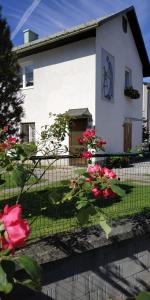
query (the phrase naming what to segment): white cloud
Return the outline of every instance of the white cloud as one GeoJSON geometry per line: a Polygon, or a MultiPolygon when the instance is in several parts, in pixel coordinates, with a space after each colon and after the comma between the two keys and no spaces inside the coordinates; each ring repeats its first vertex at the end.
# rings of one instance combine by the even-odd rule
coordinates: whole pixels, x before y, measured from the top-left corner
{"type": "Polygon", "coordinates": [[[16,27],[12,33],[12,39],[13,39],[22,27],[24,24],[28,19],[35,9],[39,4],[42,1],[40,0],[34,0],[32,4],[30,5],[21,18],[19,22],[16,27]]]}

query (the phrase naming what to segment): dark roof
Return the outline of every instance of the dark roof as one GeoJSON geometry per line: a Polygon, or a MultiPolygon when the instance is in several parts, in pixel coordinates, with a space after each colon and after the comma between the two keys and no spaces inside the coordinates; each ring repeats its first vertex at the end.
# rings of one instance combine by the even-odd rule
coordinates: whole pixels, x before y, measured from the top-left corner
{"type": "Polygon", "coordinates": [[[79,108],[77,109],[69,109],[66,113],[73,117],[83,118],[87,118],[88,116],[88,118],[92,116],[88,109],[89,108],[79,108]]]}
{"type": "Polygon", "coordinates": [[[87,38],[96,36],[96,28],[113,19],[122,14],[126,14],[128,21],[130,25],[133,36],[143,67],[143,76],[146,77],[150,76],[150,64],[148,56],[143,39],[139,24],[134,7],[132,5],[131,7],[110,15],[96,19],[80,25],[71,28],[47,37],[35,40],[29,43],[18,46],[13,48],[13,52],[14,50],[19,58],[23,57],[57,47],[79,40],[87,38]]]}

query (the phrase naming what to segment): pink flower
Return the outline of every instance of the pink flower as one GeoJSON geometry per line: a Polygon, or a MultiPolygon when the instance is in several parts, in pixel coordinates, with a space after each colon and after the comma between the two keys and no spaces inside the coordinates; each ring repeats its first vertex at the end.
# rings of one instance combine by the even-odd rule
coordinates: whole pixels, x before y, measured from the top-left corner
{"type": "Polygon", "coordinates": [[[27,221],[21,218],[21,216],[22,210],[21,205],[17,204],[11,207],[10,207],[7,205],[5,206],[4,211],[0,216],[0,219],[4,226],[4,230],[5,230],[3,239],[2,237],[1,239],[2,249],[6,249],[8,248],[14,251],[15,249],[16,248],[24,246],[26,240],[29,235],[30,231],[29,225],[27,221]]]}
{"type": "Polygon", "coordinates": [[[91,191],[94,197],[97,198],[101,196],[102,196],[102,191],[97,188],[98,187],[93,187],[91,191]]]}
{"type": "Polygon", "coordinates": [[[109,179],[113,179],[117,177],[117,175],[111,170],[105,167],[103,168],[104,176],[111,178],[109,179]]]}
{"type": "Polygon", "coordinates": [[[104,175],[103,174],[103,168],[99,165],[95,164],[94,166],[90,166],[87,171],[89,171],[87,172],[91,174],[95,173],[99,173],[100,176],[104,175]]]}
{"type": "Polygon", "coordinates": [[[5,226],[8,226],[16,222],[21,218],[22,210],[21,205],[19,204],[15,204],[17,205],[14,205],[10,207],[7,204],[4,208],[4,211],[2,215],[0,217],[1,221],[3,222],[5,226]]]}
{"type": "Polygon", "coordinates": [[[104,139],[100,139],[97,143],[96,146],[99,147],[103,147],[101,146],[106,145],[106,141],[104,139]]]}
{"type": "Polygon", "coordinates": [[[7,142],[11,144],[15,144],[17,141],[17,139],[15,137],[9,136],[7,140],[7,142]]]}
{"type": "Polygon", "coordinates": [[[89,151],[83,151],[82,154],[82,158],[87,159],[92,157],[92,153],[89,151]]]}
{"type": "Polygon", "coordinates": [[[108,188],[102,191],[102,193],[104,198],[106,198],[106,199],[111,197],[112,198],[116,196],[116,192],[115,194],[110,188],[108,188]]]}
{"type": "Polygon", "coordinates": [[[86,180],[85,178],[86,182],[92,182],[92,178],[86,178],[86,180]]]}
{"type": "Polygon", "coordinates": [[[87,141],[91,138],[95,136],[95,130],[93,129],[87,129],[85,130],[87,131],[83,132],[83,136],[87,141]]]}

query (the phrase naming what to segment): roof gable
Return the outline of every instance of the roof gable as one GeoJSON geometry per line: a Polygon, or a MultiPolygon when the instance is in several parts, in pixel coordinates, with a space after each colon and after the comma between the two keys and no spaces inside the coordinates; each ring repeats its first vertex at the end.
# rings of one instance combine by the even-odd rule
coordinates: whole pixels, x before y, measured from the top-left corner
{"type": "Polygon", "coordinates": [[[145,46],[141,31],[137,17],[133,6],[128,8],[111,15],[99,18],[91,21],[84,24],[79,25],[63,31],[50,36],[33,41],[29,43],[18,46],[13,48],[13,51],[17,53],[18,58],[27,56],[36,53],[40,52],[67,44],[75,41],[84,39],[90,37],[96,36],[96,28],[120,15],[126,14],[128,21],[130,25],[134,40],[142,63],[143,69],[143,76],[146,77],[150,76],[150,64],[147,52],[145,46]]]}

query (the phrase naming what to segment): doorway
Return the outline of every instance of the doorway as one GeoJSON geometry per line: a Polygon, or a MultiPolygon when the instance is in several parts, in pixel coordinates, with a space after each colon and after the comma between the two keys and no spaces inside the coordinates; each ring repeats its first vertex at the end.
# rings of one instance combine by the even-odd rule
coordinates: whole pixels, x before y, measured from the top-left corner
{"type": "Polygon", "coordinates": [[[124,152],[128,152],[132,147],[132,123],[130,122],[125,122],[123,126],[124,128],[124,152]]]}
{"type": "MultiPolygon", "coordinates": [[[[82,134],[86,129],[88,126],[88,118],[75,118],[77,119],[73,119],[70,123],[69,141],[69,154],[72,155],[79,153],[81,149],[82,145],[81,146],[78,142],[78,137],[82,135],[82,134]]],[[[79,158],[70,158],[69,160],[69,164],[71,165],[86,166],[87,164],[86,160],[79,158]]]]}

